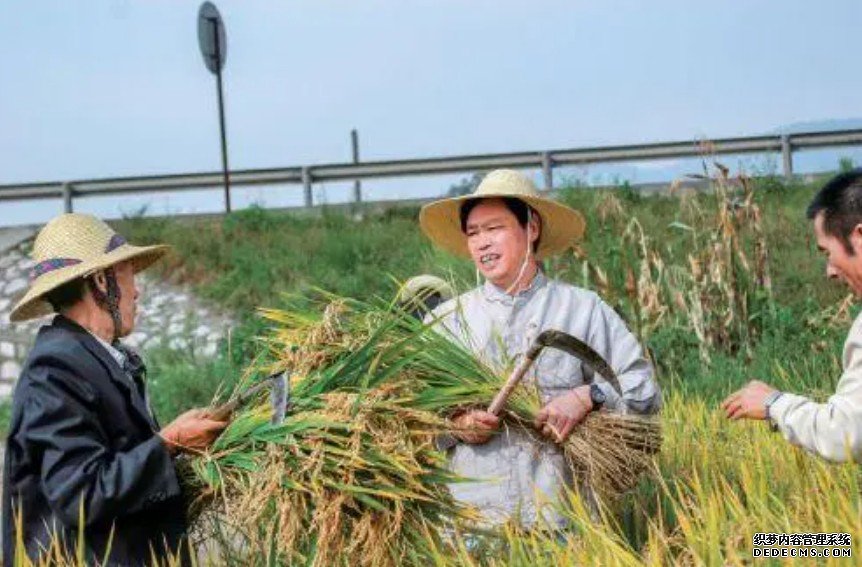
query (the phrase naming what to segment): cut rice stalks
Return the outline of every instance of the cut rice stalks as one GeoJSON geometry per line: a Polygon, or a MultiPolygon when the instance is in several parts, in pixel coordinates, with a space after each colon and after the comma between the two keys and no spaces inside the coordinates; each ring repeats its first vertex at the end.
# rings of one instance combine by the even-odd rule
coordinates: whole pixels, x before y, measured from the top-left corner
{"type": "MultiPolygon", "coordinates": [[[[254,555],[285,563],[375,565],[407,564],[449,544],[447,535],[470,528],[480,516],[453,500],[446,485],[461,480],[447,470],[445,453],[438,451],[435,440],[452,429],[445,417],[457,409],[486,406],[505,380],[458,344],[389,304],[364,303],[321,293],[313,298],[294,298],[289,309],[262,311],[277,326],[265,341],[272,355],[270,364],[250,370],[250,375],[291,369],[291,406],[285,421],[278,425],[269,424],[270,410],[266,401],[242,411],[208,452],[190,459],[181,474],[199,529],[216,516],[224,537],[225,524],[238,560],[254,555]]],[[[661,441],[658,426],[652,420],[601,412],[590,415],[563,448],[574,473],[606,498],[629,489],[648,466],[661,441]]],[[[513,426],[526,428],[540,408],[538,392],[521,385],[509,400],[505,418],[513,426]]]]}

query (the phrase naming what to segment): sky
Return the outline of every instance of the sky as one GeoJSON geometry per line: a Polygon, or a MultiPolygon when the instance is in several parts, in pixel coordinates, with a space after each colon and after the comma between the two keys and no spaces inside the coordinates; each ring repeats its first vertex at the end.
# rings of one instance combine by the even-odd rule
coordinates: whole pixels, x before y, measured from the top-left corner
{"type": "MultiPolygon", "coordinates": [[[[723,2],[662,1],[358,0],[273,1],[215,0],[227,26],[228,48],[224,79],[230,165],[237,170],[350,161],[350,129],[358,128],[362,159],[389,159],[560,148],[761,134],[792,123],[862,117],[862,74],[854,71],[859,64],[858,22],[862,20],[862,2],[851,0],[727,0],[723,2]]],[[[220,164],[215,78],[205,68],[198,47],[196,20],[200,2],[180,0],[89,0],[85,2],[0,0],[0,184],[219,170],[220,164]]],[[[111,217],[147,206],[150,213],[218,210],[218,191],[128,198],[89,198],[76,201],[76,209],[111,217]]],[[[456,176],[364,182],[367,199],[443,194],[456,176]]],[[[0,202],[0,225],[41,222],[62,211],[59,199],[20,203],[0,202]]],[[[274,206],[300,202],[301,187],[287,186],[237,191],[237,207],[259,202],[274,206]]],[[[315,199],[335,202],[350,195],[348,183],[315,187],[315,199]]],[[[654,163],[623,170],[637,181],[648,180],[654,163]]],[[[590,170],[573,173],[589,178],[590,170]]]]}

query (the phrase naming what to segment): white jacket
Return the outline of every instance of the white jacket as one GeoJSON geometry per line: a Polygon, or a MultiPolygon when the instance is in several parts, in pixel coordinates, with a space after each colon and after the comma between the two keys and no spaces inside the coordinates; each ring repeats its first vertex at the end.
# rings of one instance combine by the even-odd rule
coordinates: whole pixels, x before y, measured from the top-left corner
{"type": "MultiPolygon", "coordinates": [[[[551,279],[539,271],[528,289],[511,297],[489,282],[438,307],[434,313],[448,333],[493,367],[501,371],[512,361],[521,358],[537,335],[547,329],[561,330],[584,340],[606,359],[616,372],[623,392],[622,397],[599,376],[595,381],[607,396],[606,408],[623,413],[655,413],[661,406],[661,394],[652,369],[636,339],[619,316],[594,293],[551,279]]],[[[452,484],[450,488],[455,499],[479,508],[488,523],[501,523],[513,517],[530,526],[538,518],[540,505],[559,503],[563,488],[574,485],[565,460],[555,443],[538,441],[520,428],[506,428],[482,446],[458,443],[449,450],[449,465],[454,472],[473,481],[452,484]]],[[[585,378],[592,378],[592,372],[574,357],[553,349],[545,349],[523,381],[538,387],[544,402],[585,383],[585,378]]],[[[562,523],[562,518],[549,508],[543,512],[543,517],[553,523],[562,523]]]]}
{"type": "Polygon", "coordinates": [[[788,441],[831,461],[843,462],[849,460],[862,461],[862,313],[853,323],[843,348],[843,372],[838,382],[836,392],[823,405],[803,396],[785,393],[778,398],[770,408],[770,416],[788,441]]]}

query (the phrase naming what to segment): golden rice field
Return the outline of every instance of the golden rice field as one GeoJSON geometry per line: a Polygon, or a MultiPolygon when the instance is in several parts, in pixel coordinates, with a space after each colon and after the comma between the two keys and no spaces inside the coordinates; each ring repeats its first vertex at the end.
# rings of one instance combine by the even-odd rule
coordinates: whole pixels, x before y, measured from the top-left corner
{"type": "MultiPolygon", "coordinates": [[[[605,512],[603,519],[595,523],[573,496],[572,533],[564,539],[510,532],[505,535],[505,543],[486,553],[471,552],[463,542],[431,550],[411,564],[460,565],[753,565],[752,542],[755,533],[847,533],[853,538],[852,557],[858,557],[862,526],[859,468],[855,464],[829,465],[785,444],[763,423],[728,424],[716,408],[670,393],[662,417],[666,439],[652,476],[643,479],[638,490],[605,512]]],[[[82,565],[82,559],[56,557],[41,564],[82,565]]],[[[844,557],[818,560],[823,565],[852,565],[857,560],[844,557]]],[[[810,565],[811,558],[781,559],[781,565],[810,565]]],[[[198,565],[222,563],[201,555],[198,565]]],[[[257,565],[268,565],[264,552],[254,559],[257,565]]],[[[210,558],[220,557],[217,548],[209,547],[210,558]]],[[[171,565],[168,558],[157,563],[171,565]]]]}

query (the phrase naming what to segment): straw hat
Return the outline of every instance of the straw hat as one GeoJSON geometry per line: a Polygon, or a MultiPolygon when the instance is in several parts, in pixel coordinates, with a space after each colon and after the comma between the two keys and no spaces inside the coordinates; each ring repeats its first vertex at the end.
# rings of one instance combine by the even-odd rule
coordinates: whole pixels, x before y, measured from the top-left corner
{"type": "Polygon", "coordinates": [[[404,283],[398,293],[398,301],[404,303],[410,303],[418,300],[420,301],[433,294],[439,294],[443,301],[453,298],[455,294],[451,285],[441,278],[427,274],[423,274],[411,278],[404,283]]]}
{"type": "Polygon", "coordinates": [[[425,234],[438,246],[459,256],[470,257],[466,242],[466,237],[460,227],[460,210],[462,205],[469,200],[481,198],[496,198],[511,197],[519,199],[533,208],[541,218],[541,235],[536,257],[540,259],[562,252],[571,246],[584,235],[585,222],[581,213],[567,206],[540,195],[534,183],[519,172],[507,169],[499,169],[488,173],[473,194],[441,200],[425,205],[420,212],[420,225],[425,234]]]}
{"type": "Polygon", "coordinates": [[[128,260],[133,261],[136,273],[145,269],[164,255],[169,247],[164,245],[141,247],[131,245],[105,223],[92,215],[71,213],[61,215],[53,219],[40,231],[35,240],[31,257],[36,264],[32,269],[30,288],[10,313],[10,321],[19,322],[47,315],[53,311],[51,305],[43,298],[47,293],[75,279],[88,276],[98,271],[128,260]]]}

